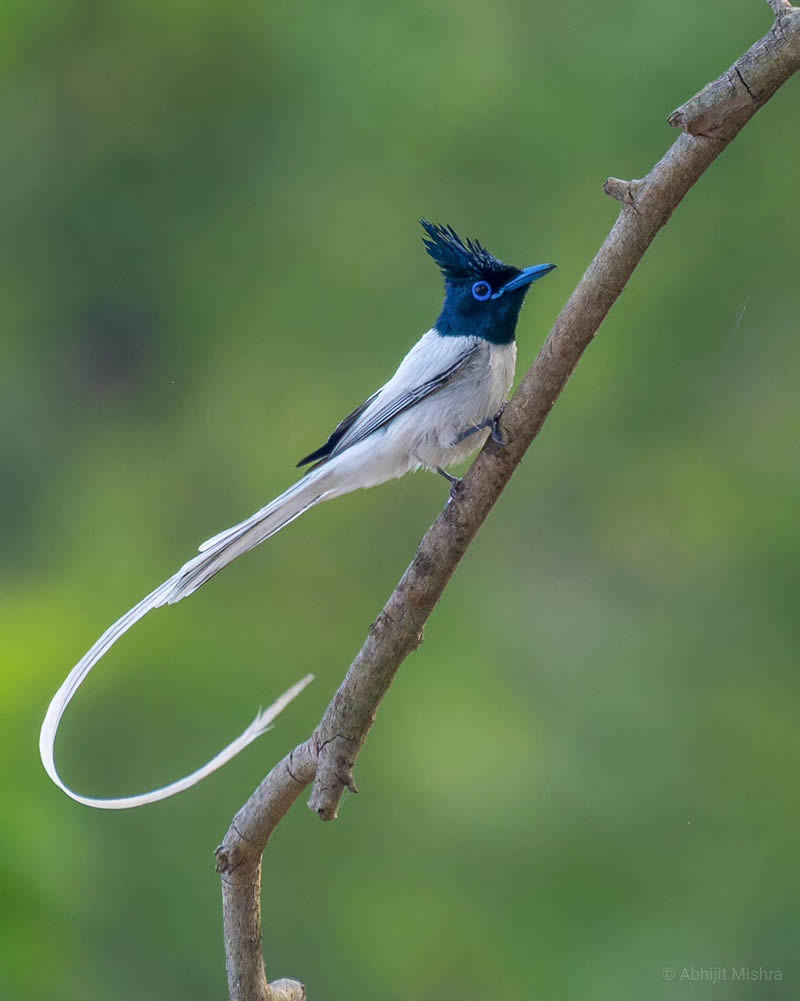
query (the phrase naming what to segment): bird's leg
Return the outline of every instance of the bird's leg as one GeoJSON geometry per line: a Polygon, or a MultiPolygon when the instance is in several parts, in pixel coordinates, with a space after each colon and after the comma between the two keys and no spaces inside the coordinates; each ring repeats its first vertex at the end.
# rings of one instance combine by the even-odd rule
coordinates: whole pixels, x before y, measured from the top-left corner
{"type": "Polygon", "coordinates": [[[450,474],[441,467],[436,465],[435,471],[446,479],[450,484],[450,495],[451,499],[455,499],[462,482],[461,479],[450,474]]]}
{"type": "Polygon", "coordinates": [[[489,428],[491,429],[491,435],[492,439],[498,446],[503,447],[508,444],[502,435],[499,424],[500,419],[509,401],[505,401],[495,415],[479,424],[470,427],[460,434],[453,444],[457,444],[473,434],[489,428]]]}
{"type": "Polygon", "coordinates": [[[467,429],[458,435],[453,444],[459,444],[468,437],[485,429],[490,426],[491,421],[486,421],[481,424],[472,426],[467,429]]]}
{"type": "Polygon", "coordinates": [[[440,466],[432,466],[424,461],[416,454],[412,452],[412,457],[423,467],[444,477],[450,483],[450,499],[454,500],[461,485],[461,479],[450,474],[440,466]]]}

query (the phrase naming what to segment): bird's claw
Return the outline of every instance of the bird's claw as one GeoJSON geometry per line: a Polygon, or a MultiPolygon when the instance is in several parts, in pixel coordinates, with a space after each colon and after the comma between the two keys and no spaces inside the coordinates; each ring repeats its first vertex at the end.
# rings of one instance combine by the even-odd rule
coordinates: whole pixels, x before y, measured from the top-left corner
{"type": "Polygon", "coordinates": [[[456,438],[454,444],[458,444],[473,434],[477,433],[487,428],[491,429],[491,440],[500,447],[504,447],[509,443],[503,436],[500,427],[499,422],[508,404],[505,400],[501,407],[491,418],[487,418],[483,423],[469,427],[456,438]]]}
{"type": "Polygon", "coordinates": [[[508,405],[508,401],[505,401],[495,415],[491,419],[491,435],[492,441],[500,447],[504,447],[508,445],[508,441],[503,436],[501,431],[499,422],[505,410],[508,405]]]}
{"type": "Polygon", "coordinates": [[[508,442],[501,434],[498,423],[493,422],[491,436],[492,441],[500,447],[504,447],[507,446],[508,442]]]}
{"type": "Polygon", "coordinates": [[[450,474],[440,466],[438,466],[434,469],[450,483],[450,500],[455,499],[462,483],[461,479],[450,474]]]}

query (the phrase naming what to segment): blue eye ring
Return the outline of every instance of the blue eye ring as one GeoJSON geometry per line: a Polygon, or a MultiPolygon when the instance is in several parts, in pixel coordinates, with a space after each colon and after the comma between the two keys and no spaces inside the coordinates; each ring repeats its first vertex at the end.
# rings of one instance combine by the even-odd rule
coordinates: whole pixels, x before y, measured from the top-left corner
{"type": "Polygon", "coordinates": [[[488,282],[480,280],[473,284],[472,289],[472,296],[478,301],[484,301],[490,298],[492,294],[492,289],[488,282]]]}

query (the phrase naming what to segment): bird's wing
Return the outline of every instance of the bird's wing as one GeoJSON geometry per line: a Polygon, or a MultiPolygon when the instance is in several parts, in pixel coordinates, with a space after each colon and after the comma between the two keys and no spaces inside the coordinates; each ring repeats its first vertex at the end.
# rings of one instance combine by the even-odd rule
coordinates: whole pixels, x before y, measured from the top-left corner
{"type": "Polygon", "coordinates": [[[381,392],[380,389],[344,418],[337,426],[323,445],[299,461],[296,467],[300,467],[314,461],[326,458],[332,453],[335,447],[381,392]]]}
{"type": "Polygon", "coordinates": [[[340,453],[384,427],[397,416],[447,384],[479,350],[480,342],[471,338],[466,344],[459,344],[457,339],[444,338],[432,331],[416,344],[403,361],[392,379],[340,422],[325,444],[301,460],[298,467],[314,461],[320,463],[340,453]]]}
{"type": "MultiPolygon", "coordinates": [[[[449,350],[432,356],[426,351],[416,351],[423,344],[420,342],[404,360],[395,376],[365,406],[334,446],[330,454],[335,455],[360,442],[385,426],[398,416],[450,382],[453,378],[479,351],[480,342],[471,339],[466,345],[458,346],[456,351],[449,350]]],[[[438,333],[433,336],[443,342],[438,333]]]]}

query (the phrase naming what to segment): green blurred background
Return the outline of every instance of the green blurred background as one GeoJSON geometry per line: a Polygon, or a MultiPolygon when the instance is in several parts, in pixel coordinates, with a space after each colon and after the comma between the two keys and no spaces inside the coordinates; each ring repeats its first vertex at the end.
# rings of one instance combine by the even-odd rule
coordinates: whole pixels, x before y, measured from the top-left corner
{"type": "MultiPolygon", "coordinates": [[[[142,811],[107,815],[74,805],[48,782],[37,759],[37,733],[47,702],[69,668],[112,620],[178,567],[201,540],[247,515],[292,482],[294,462],[385,377],[438,313],[441,281],[420,247],[419,216],[450,223],[517,265],[555,260],[559,272],[534,288],[519,324],[520,375],[614,219],[617,206],[600,190],[605,176],[640,177],[675,137],[665,117],[770,27],[766,3],[525,3],[287,4],[190,2],[5,2],[2,33],[0,481],[5,544],[0,575],[3,635],[0,998],[216,1000],[226,996],[218,887],[211,855],[235,811],[271,764],[312,730],[364,635],[447,495],[438,478],[422,474],[321,507],[177,607],[149,617],[106,659],[66,718],[58,751],[64,777],[82,792],[113,795],[149,789],[194,768],[241,730],[257,710],[308,670],[318,678],[266,737],[195,791],[142,811]]],[[[800,286],[797,281],[800,80],[790,82],[693,190],[638,270],[432,617],[423,647],[402,668],[356,769],[361,796],[345,798],[338,823],[324,827],[299,803],[273,837],[264,869],[264,932],[269,975],[301,977],[315,1000],[798,998],[798,659],[800,286]],[[779,983],[687,983],[681,972],[699,967],[781,969],[779,983]]]]}

